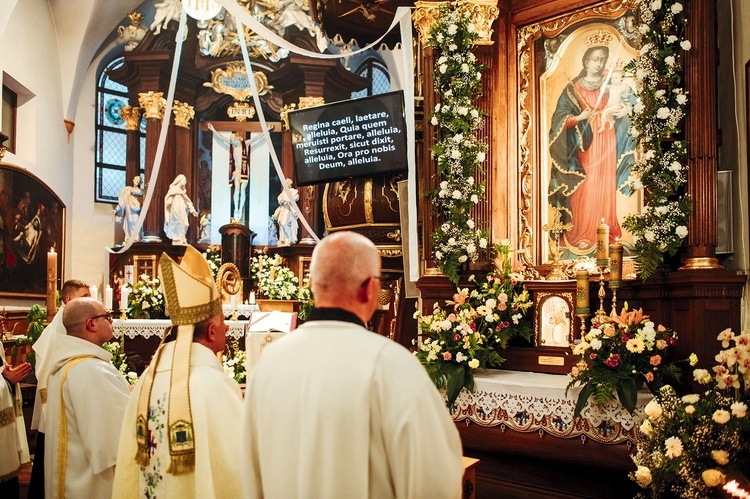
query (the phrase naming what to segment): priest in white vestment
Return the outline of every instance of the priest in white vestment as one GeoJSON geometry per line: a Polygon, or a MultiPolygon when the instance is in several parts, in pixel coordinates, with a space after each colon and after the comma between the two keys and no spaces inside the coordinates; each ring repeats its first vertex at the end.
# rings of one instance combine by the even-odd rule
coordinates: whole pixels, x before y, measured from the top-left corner
{"type": "Polygon", "coordinates": [[[77,298],[90,297],[90,286],[82,280],[71,279],[64,282],[60,292],[62,305],[53,318],[32,346],[35,356],[35,362],[34,369],[37,382],[33,412],[30,429],[38,430],[34,454],[34,459],[29,487],[29,497],[43,497],[44,485],[44,474],[45,418],[47,394],[47,384],[50,366],[50,346],[52,337],[57,334],[66,335],[66,330],[62,323],[63,310],[66,304],[77,298]]]}
{"type": "Polygon", "coordinates": [[[111,363],[111,354],[100,346],[113,338],[110,314],[98,300],[91,298],[78,298],[64,308],[62,320],[68,335],[52,335],[49,356],[50,374],[47,386],[45,460],[45,496],[49,498],[111,498],[117,451],[117,439],[130,392],[128,382],[111,363]]]}
{"type": "Polygon", "coordinates": [[[462,450],[459,435],[442,398],[417,359],[399,344],[365,329],[365,321],[369,320],[377,307],[380,287],[380,258],[374,245],[365,237],[349,232],[338,232],[325,238],[314,250],[310,270],[315,307],[308,321],[290,334],[266,347],[250,376],[243,408],[241,460],[243,495],[248,498],[457,498],[461,496],[462,450]]]}
{"type": "Polygon", "coordinates": [[[18,475],[21,465],[29,462],[29,451],[22,409],[22,402],[21,391],[17,384],[31,372],[31,364],[24,362],[12,367],[6,360],[4,346],[0,341],[0,353],[2,357],[0,361],[0,497],[10,499],[19,498],[19,488],[18,475]]]}
{"type": "Polygon", "coordinates": [[[168,312],[177,333],[177,340],[161,345],[134,388],[122,427],[113,496],[117,498],[153,497],[158,498],[236,498],[240,493],[239,442],[237,436],[241,410],[241,394],[239,385],[225,373],[217,357],[224,350],[228,328],[225,323],[220,298],[205,258],[193,246],[188,246],[179,266],[165,253],[160,259],[161,276],[164,287],[168,312]]]}

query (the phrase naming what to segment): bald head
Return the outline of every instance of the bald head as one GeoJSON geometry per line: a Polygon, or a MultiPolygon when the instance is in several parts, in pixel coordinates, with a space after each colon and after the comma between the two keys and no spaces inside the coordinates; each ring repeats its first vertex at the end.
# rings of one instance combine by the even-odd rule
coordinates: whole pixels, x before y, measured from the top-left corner
{"type": "Polygon", "coordinates": [[[315,300],[315,306],[321,308],[341,308],[352,312],[361,317],[365,315],[364,322],[368,321],[375,309],[380,285],[378,277],[381,269],[380,256],[374,244],[364,236],[351,232],[338,232],[324,238],[317,246],[313,252],[310,270],[311,285],[315,300]]]}
{"type": "Polygon", "coordinates": [[[111,324],[106,316],[107,312],[103,305],[97,300],[89,297],[83,297],[70,301],[63,310],[62,322],[68,334],[91,342],[100,345],[112,338],[112,329],[111,324]]]}

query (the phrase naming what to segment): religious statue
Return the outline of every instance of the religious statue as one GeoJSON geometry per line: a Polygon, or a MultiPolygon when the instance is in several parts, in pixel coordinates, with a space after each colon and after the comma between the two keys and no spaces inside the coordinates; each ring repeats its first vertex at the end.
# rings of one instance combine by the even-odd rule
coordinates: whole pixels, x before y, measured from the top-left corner
{"type": "Polygon", "coordinates": [[[230,164],[229,183],[231,187],[233,204],[232,221],[239,223],[243,219],[249,176],[248,153],[245,141],[242,137],[233,132],[228,138],[216,130],[211,123],[207,126],[216,136],[220,140],[229,147],[229,158],[230,164]]]}
{"type": "Polygon", "coordinates": [[[125,238],[125,242],[131,240],[138,241],[142,238],[140,232],[134,233],[141,210],[141,199],[144,195],[144,191],[140,186],[142,181],[140,176],[133,177],[133,186],[127,186],[122,189],[118,196],[118,204],[113,212],[118,223],[122,221],[122,226],[125,238]]]}
{"type": "MultiPolygon", "coordinates": [[[[298,230],[297,213],[293,210],[292,202],[287,196],[286,192],[282,190],[278,197],[279,206],[274,213],[272,218],[278,225],[278,246],[288,246],[294,244],[298,241],[298,230]]],[[[292,188],[292,179],[286,179],[287,184],[295,202],[299,200],[299,195],[297,189],[292,188]]]]}
{"type": "Polygon", "coordinates": [[[164,231],[167,237],[172,240],[172,245],[187,245],[187,238],[186,236],[189,225],[188,215],[199,216],[187,194],[186,186],[187,182],[186,178],[184,174],[179,174],[171,184],[165,197],[164,208],[164,231]]]}
{"type": "Polygon", "coordinates": [[[150,29],[153,30],[155,35],[159,34],[162,29],[166,29],[170,21],[174,20],[179,22],[182,9],[182,4],[181,0],[164,0],[154,4],[156,10],[152,24],[150,25],[150,29]]]}
{"type": "Polygon", "coordinates": [[[200,216],[200,227],[199,234],[200,232],[198,243],[211,243],[211,213],[210,213],[205,213],[200,216]]]}

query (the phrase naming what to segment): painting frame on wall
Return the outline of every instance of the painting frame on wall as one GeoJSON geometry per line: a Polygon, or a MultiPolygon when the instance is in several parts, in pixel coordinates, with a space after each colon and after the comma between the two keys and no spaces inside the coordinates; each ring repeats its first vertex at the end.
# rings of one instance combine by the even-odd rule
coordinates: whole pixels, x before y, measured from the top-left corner
{"type": "Polygon", "coordinates": [[[556,249],[552,239],[553,221],[560,220],[566,227],[559,232],[559,258],[567,262],[594,255],[596,248],[596,226],[604,219],[610,227],[611,243],[617,238],[623,243],[627,257],[633,244],[633,236],[621,227],[626,215],[642,211],[643,200],[639,192],[629,196],[630,167],[638,157],[637,143],[630,133],[628,110],[635,102],[635,79],[623,70],[627,63],[639,54],[636,12],[632,0],[611,0],[517,28],[519,177],[519,230],[521,251],[527,256],[525,263],[537,267],[549,265],[556,249]]]}
{"type": "Polygon", "coordinates": [[[66,206],[51,188],[37,177],[23,168],[7,163],[0,163],[0,297],[33,298],[45,298],[47,288],[47,253],[53,246],[58,254],[57,269],[58,282],[54,285],[59,291],[59,283],[63,282],[66,206]]]}

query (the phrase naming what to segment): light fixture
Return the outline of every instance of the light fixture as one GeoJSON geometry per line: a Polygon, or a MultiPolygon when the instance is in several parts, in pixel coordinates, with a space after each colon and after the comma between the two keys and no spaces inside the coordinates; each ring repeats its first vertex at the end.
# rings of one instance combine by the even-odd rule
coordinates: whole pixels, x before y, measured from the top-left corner
{"type": "Polygon", "coordinates": [[[213,18],[221,11],[222,5],[214,0],[182,0],[183,6],[188,15],[193,18],[200,21],[205,21],[213,18]]]}

